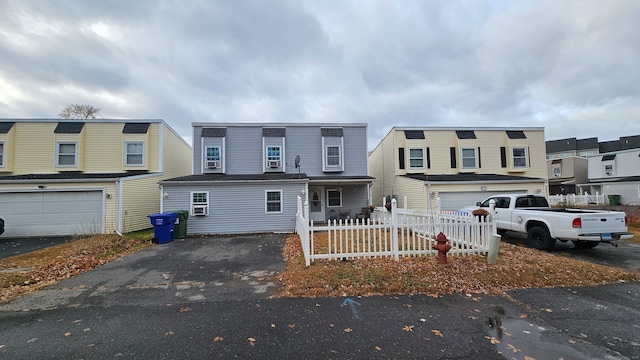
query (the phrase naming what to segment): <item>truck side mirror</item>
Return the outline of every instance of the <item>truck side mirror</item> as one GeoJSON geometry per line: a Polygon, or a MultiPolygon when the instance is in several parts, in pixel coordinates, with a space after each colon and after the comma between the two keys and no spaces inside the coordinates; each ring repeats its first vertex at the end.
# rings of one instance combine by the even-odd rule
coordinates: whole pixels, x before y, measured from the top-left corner
{"type": "Polygon", "coordinates": [[[477,203],[476,201],[476,206],[479,206],[480,207],[482,203],[478,201],[477,203]]]}

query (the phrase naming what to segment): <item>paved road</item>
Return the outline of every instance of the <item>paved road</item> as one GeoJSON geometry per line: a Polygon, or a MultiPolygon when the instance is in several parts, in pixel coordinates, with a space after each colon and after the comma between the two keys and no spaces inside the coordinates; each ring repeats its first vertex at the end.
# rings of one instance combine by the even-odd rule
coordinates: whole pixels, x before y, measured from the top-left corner
{"type": "Polygon", "coordinates": [[[344,359],[523,359],[527,356],[537,359],[640,359],[640,284],[630,283],[578,288],[533,289],[510,292],[508,296],[473,296],[462,294],[433,297],[427,295],[354,298],[288,299],[270,298],[280,289],[274,276],[285,268],[281,259],[282,235],[195,238],[154,246],[0,307],[0,359],[192,359],[215,358],[270,359],[278,358],[344,359]]]}

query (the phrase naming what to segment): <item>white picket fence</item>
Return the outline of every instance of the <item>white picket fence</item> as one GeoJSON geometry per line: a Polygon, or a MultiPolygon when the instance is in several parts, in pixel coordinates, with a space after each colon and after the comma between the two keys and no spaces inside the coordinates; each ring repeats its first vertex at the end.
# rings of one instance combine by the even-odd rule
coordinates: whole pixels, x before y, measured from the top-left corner
{"type": "Polygon", "coordinates": [[[300,238],[307,267],[313,260],[326,259],[348,259],[359,258],[392,257],[397,261],[401,257],[436,255],[438,251],[432,248],[436,244],[435,238],[440,232],[444,233],[452,247],[449,254],[461,255],[476,254],[487,254],[494,227],[494,223],[466,215],[435,211],[398,209],[396,199],[392,200],[391,212],[381,208],[375,210],[370,219],[362,220],[332,221],[325,225],[318,226],[308,220],[309,209],[307,203],[303,204],[302,199],[298,196],[298,209],[296,219],[296,231],[300,238]],[[326,243],[316,241],[321,233],[326,233],[326,243]]]}
{"type": "Polygon", "coordinates": [[[549,206],[586,206],[594,204],[605,204],[605,195],[597,193],[594,195],[590,195],[585,193],[583,194],[549,195],[549,206]]]}

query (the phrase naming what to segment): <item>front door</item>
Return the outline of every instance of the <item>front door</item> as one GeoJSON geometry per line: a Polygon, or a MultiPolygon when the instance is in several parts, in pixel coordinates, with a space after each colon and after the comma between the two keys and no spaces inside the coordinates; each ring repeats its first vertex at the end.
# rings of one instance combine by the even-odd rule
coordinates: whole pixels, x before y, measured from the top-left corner
{"type": "Polygon", "coordinates": [[[309,187],[309,214],[310,220],[318,222],[323,222],[327,219],[325,218],[324,203],[324,187],[309,187]]]}

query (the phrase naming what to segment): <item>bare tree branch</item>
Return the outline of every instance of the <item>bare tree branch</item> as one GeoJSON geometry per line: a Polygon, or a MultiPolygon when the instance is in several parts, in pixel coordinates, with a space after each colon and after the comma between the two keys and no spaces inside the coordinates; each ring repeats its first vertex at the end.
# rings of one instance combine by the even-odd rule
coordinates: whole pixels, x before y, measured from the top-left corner
{"type": "Polygon", "coordinates": [[[64,107],[60,113],[59,112],[59,117],[63,119],[94,119],[100,115],[99,113],[101,109],[95,107],[91,105],[83,104],[71,104],[64,107]]]}

